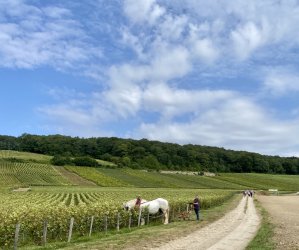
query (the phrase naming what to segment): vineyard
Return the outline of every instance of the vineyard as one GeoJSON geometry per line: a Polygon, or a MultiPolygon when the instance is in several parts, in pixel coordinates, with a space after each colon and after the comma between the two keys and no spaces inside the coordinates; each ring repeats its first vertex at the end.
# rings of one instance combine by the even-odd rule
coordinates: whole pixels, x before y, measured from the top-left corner
{"type": "MultiPolygon", "coordinates": [[[[149,188],[153,187],[160,188],[185,188],[218,189],[233,189],[237,190],[248,189],[276,189],[289,191],[292,190],[296,191],[299,190],[299,176],[259,174],[249,173],[250,174],[222,173],[213,177],[193,175],[174,174],[170,174],[155,172],[150,172],[142,170],[124,169],[97,168],[72,166],[62,167],[54,167],[50,165],[31,162],[27,163],[11,162],[4,159],[0,160],[0,186],[20,186],[25,185],[35,186],[79,185],[83,185],[82,181],[87,180],[92,182],[91,184],[106,187],[140,187],[149,188]],[[75,177],[81,178],[81,183],[75,180],[69,177],[69,173],[75,174],[75,177]]],[[[87,182],[87,186],[91,185],[87,182]]]]}
{"type": "Polygon", "coordinates": [[[12,162],[0,160],[0,186],[7,186],[30,185],[38,185],[42,186],[47,185],[65,185],[69,184],[67,180],[56,171],[51,165],[35,163],[24,163],[12,162]]]}
{"type": "Polygon", "coordinates": [[[15,238],[16,225],[19,223],[21,236],[18,245],[35,244],[39,245],[42,244],[43,234],[43,227],[47,222],[47,241],[66,241],[69,230],[70,220],[74,217],[74,225],[73,227],[74,237],[84,236],[90,234],[91,217],[93,221],[92,233],[100,233],[106,230],[115,230],[118,221],[118,228],[130,227],[137,226],[138,211],[129,212],[124,210],[122,206],[123,202],[135,198],[137,194],[149,200],[159,197],[165,198],[169,200],[171,209],[170,216],[172,220],[176,219],[180,211],[186,210],[186,204],[191,201],[196,191],[200,195],[203,209],[219,205],[232,196],[234,192],[230,191],[215,190],[165,189],[143,189],[121,188],[96,188],[82,189],[78,187],[74,189],[65,188],[61,189],[37,188],[30,192],[22,193],[2,192],[0,195],[1,204],[0,205],[0,246],[12,246],[15,238]]]}
{"type": "Polygon", "coordinates": [[[299,190],[299,175],[278,175],[262,174],[246,173],[242,174],[230,173],[226,173],[215,177],[215,179],[220,179],[218,180],[226,181],[232,184],[242,185],[245,186],[250,187],[254,189],[258,189],[265,190],[270,189],[287,190],[287,191],[291,190],[295,191],[299,190]]]}
{"type": "Polygon", "coordinates": [[[100,186],[131,186],[140,187],[179,188],[224,189],[233,189],[237,190],[250,189],[271,189],[273,188],[281,190],[299,190],[299,175],[281,175],[259,174],[250,173],[246,174],[238,173],[220,173],[219,175],[211,177],[195,175],[169,174],[143,170],[123,169],[95,168],[83,167],[66,167],[70,170],[75,172],[83,177],[88,179],[96,183],[100,186]]]}
{"type": "MultiPolygon", "coordinates": [[[[125,229],[138,226],[139,211],[128,212],[123,209],[123,203],[140,195],[145,199],[149,200],[161,197],[167,199],[170,203],[170,221],[178,220],[182,212],[186,211],[189,203],[197,192],[201,198],[202,209],[207,209],[221,204],[235,193],[245,189],[273,189],[292,191],[299,191],[299,176],[262,174],[222,173],[212,176],[201,176],[195,173],[187,175],[166,171],[162,173],[154,171],[140,170],[125,168],[117,168],[107,162],[103,162],[106,167],[99,168],[89,167],[67,166],[63,167],[49,165],[51,156],[12,151],[0,151],[0,248],[11,249],[15,243],[19,246],[42,245],[52,242],[65,242],[85,236],[96,235],[104,235],[109,231],[125,229]],[[18,192],[12,191],[15,187],[31,186],[28,192],[18,192]]],[[[142,217],[150,224],[161,223],[161,217],[150,217],[144,210],[142,217]]]]}
{"type": "Polygon", "coordinates": [[[97,169],[89,167],[80,167],[72,166],[68,166],[64,168],[79,175],[82,177],[92,181],[98,185],[101,186],[107,187],[112,186],[116,187],[127,186],[133,186],[128,183],[124,182],[120,180],[106,175],[97,170],[97,169]]]}
{"type": "Polygon", "coordinates": [[[278,175],[247,173],[221,173],[212,177],[206,176],[177,174],[173,171],[168,173],[165,171],[162,173],[153,171],[139,170],[127,168],[116,168],[105,161],[106,167],[99,168],[71,166],[62,167],[49,165],[51,156],[14,151],[2,150],[0,153],[0,187],[7,186],[38,185],[80,185],[89,186],[96,185],[104,187],[140,187],[149,188],[153,187],[158,188],[190,188],[213,189],[233,189],[237,190],[248,189],[274,189],[290,191],[291,190],[295,191],[299,190],[299,175],[278,175]]]}

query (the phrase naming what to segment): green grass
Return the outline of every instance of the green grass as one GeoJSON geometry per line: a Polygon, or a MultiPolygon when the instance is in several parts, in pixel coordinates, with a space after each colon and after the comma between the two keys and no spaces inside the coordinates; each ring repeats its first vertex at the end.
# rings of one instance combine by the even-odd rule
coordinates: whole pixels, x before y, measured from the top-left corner
{"type": "Polygon", "coordinates": [[[192,182],[192,187],[208,188],[225,189],[235,189],[240,190],[244,189],[244,186],[223,180],[218,179],[214,177],[200,176],[191,175],[173,174],[163,174],[163,176],[168,175],[172,176],[174,178],[181,180],[183,180],[191,185],[192,182]]]}
{"type": "Polygon", "coordinates": [[[236,184],[223,180],[219,180],[214,178],[202,176],[191,176],[179,174],[163,174],[156,172],[149,172],[141,170],[123,169],[97,169],[102,173],[109,176],[127,183],[129,183],[137,187],[157,187],[180,188],[207,188],[232,189],[236,189],[240,190],[245,188],[244,186],[236,184]]]}
{"type": "Polygon", "coordinates": [[[117,167],[117,165],[116,164],[111,162],[98,159],[95,160],[100,164],[100,165],[108,167],[117,167]]]}
{"type": "Polygon", "coordinates": [[[109,186],[114,187],[131,186],[131,185],[127,183],[122,181],[122,180],[111,177],[100,172],[97,168],[87,167],[69,166],[67,166],[64,168],[79,175],[84,178],[93,182],[100,186],[105,186],[103,187],[109,186]]]}
{"type": "Polygon", "coordinates": [[[293,191],[299,190],[299,175],[282,175],[264,174],[246,173],[242,174],[236,173],[221,173],[220,175],[215,177],[210,178],[215,178],[221,180],[228,181],[228,182],[244,186],[244,187],[252,189],[261,189],[265,190],[272,189],[277,189],[281,191],[286,190],[295,190],[293,191]]]}
{"type": "Polygon", "coordinates": [[[274,234],[274,225],[270,222],[270,218],[268,213],[265,209],[261,207],[257,200],[255,200],[258,208],[260,211],[262,218],[261,226],[257,233],[257,234],[247,247],[246,250],[257,250],[261,249],[266,250],[271,250],[275,248],[275,246],[272,239],[274,234]]]}
{"type": "Polygon", "coordinates": [[[96,170],[102,173],[102,174],[113,178],[125,183],[138,187],[159,187],[182,188],[192,188],[225,189],[236,189],[234,190],[252,189],[259,190],[277,189],[281,191],[294,190],[294,191],[299,190],[299,176],[260,174],[250,173],[246,174],[240,173],[222,173],[214,177],[192,175],[174,174],[169,174],[154,172],[149,172],[141,170],[125,169],[102,169],[100,168],[96,170]]]}
{"type": "Polygon", "coordinates": [[[25,152],[22,152],[10,150],[0,150],[0,159],[2,159],[13,160],[11,159],[21,160],[25,162],[41,163],[46,164],[50,164],[50,160],[52,159],[52,156],[48,156],[48,155],[25,152]]]}

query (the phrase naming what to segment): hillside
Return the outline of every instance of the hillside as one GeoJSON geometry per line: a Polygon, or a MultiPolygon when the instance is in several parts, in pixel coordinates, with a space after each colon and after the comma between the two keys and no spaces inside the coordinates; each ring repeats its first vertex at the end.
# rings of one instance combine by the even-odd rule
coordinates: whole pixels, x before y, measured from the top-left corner
{"type": "Polygon", "coordinates": [[[0,186],[4,187],[13,186],[30,185],[43,186],[48,185],[57,186],[69,185],[88,186],[115,187],[129,187],[152,188],[192,188],[215,189],[232,189],[236,190],[251,189],[274,189],[299,191],[299,176],[281,175],[259,174],[250,173],[246,174],[230,173],[222,173],[213,177],[194,175],[188,175],[178,174],[171,172],[165,172],[161,173],[156,171],[139,170],[127,168],[98,168],[71,166],[61,167],[48,164],[36,163],[34,161],[49,159],[50,156],[14,151],[0,151],[0,186]],[[19,162],[14,162],[17,157],[19,162]]]}
{"type": "Polygon", "coordinates": [[[33,185],[37,186],[56,185],[64,185],[71,184],[63,176],[50,165],[45,164],[33,163],[14,163],[2,160],[0,162],[0,186],[14,186],[33,185]]]}
{"type": "Polygon", "coordinates": [[[13,150],[57,156],[71,157],[81,157],[88,156],[95,159],[99,159],[98,164],[107,164],[103,161],[113,162],[112,167],[127,167],[137,169],[170,170],[204,171],[217,172],[256,173],[299,174],[299,159],[295,157],[290,157],[268,156],[249,152],[228,150],[221,148],[197,145],[182,145],[171,143],[165,143],[157,141],[150,141],[146,139],[139,140],[115,138],[82,138],[57,135],[42,136],[36,135],[24,134],[19,137],[0,135],[0,150],[13,150]]]}
{"type": "Polygon", "coordinates": [[[240,174],[236,173],[232,174],[223,173],[217,176],[212,177],[193,175],[171,174],[164,174],[157,172],[148,172],[143,170],[123,169],[105,169],[97,168],[77,167],[76,173],[81,174],[79,173],[87,170],[95,174],[90,175],[85,177],[101,186],[106,186],[106,180],[112,178],[115,180],[114,186],[123,186],[132,185],[136,187],[183,188],[221,189],[234,189],[238,190],[249,189],[266,190],[270,189],[287,190],[299,190],[299,176],[280,175],[260,174],[255,174],[251,173],[247,174],[240,174]],[[120,183],[127,183],[127,185],[119,184],[120,183]],[[100,172],[99,176],[96,174],[100,172]]]}
{"type": "Polygon", "coordinates": [[[21,162],[29,162],[46,164],[50,164],[50,161],[52,157],[44,154],[40,154],[27,152],[23,152],[11,150],[0,150],[0,159],[4,159],[12,161],[21,162]]]}

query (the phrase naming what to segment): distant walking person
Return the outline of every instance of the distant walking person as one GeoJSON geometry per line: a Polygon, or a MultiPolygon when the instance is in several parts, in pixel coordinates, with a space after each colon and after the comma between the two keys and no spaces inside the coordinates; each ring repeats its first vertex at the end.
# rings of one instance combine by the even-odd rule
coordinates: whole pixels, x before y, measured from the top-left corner
{"type": "Polygon", "coordinates": [[[193,203],[194,210],[196,215],[196,218],[199,222],[199,215],[200,205],[200,201],[198,195],[196,195],[194,200],[193,203]]]}

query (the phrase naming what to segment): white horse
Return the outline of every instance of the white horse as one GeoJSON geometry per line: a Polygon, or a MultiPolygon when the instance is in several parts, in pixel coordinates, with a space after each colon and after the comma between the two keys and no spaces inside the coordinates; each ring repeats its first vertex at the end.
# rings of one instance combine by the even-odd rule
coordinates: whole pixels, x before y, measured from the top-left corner
{"type": "MultiPolygon", "coordinates": [[[[160,210],[163,214],[164,218],[164,224],[168,224],[169,222],[169,205],[168,201],[162,198],[158,198],[156,199],[151,201],[147,201],[143,200],[141,202],[140,208],[143,209],[147,208],[150,215],[151,214],[155,214],[159,212],[160,210]]],[[[136,199],[134,204],[131,200],[125,204],[128,205],[126,208],[128,210],[134,207],[136,202],[136,199]],[[128,204],[133,204],[132,206],[129,206],[130,205],[128,204]]]]}
{"type": "MultiPolygon", "coordinates": [[[[134,200],[131,200],[123,204],[125,210],[129,210],[135,207],[135,206],[137,199],[132,199],[134,200]]],[[[148,202],[146,201],[148,200],[141,199],[141,204],[148,202]]]]}

